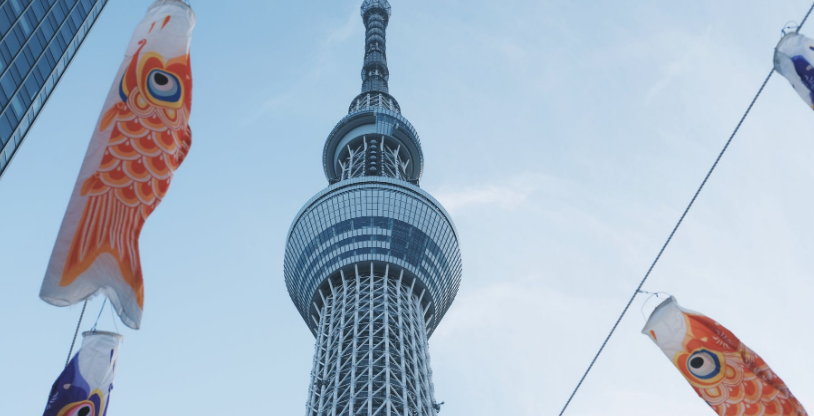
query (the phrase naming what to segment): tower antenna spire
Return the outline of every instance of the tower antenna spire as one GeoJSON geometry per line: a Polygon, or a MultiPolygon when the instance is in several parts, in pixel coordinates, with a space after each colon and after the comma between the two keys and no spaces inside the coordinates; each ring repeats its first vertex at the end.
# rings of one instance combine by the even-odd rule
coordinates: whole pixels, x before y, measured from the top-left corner
{"type": "Polygon", "coordinates": [[[361,8],[361,13],[366,29],[365,54],[362,72],[362,93],[375,92],[389,93],[389,71],[386,56],[386,31],[391,13],[391,6],[387,0],[365,0],[361,8]]]}
{"type": "Polygon", "coordinates": [[[361,7],[361,15],[366,29],[364,61],[361,73],[362,83],[361,93],[354,99],[349,108],[349,114],[366,108],[375,107],[383,108],[400,113],[401,111],[399,104],[395,98],[389,94],[389,70],[386,55],[386,31],[391,14],[391,6],[387,0],[365,0],[361,7]]]}

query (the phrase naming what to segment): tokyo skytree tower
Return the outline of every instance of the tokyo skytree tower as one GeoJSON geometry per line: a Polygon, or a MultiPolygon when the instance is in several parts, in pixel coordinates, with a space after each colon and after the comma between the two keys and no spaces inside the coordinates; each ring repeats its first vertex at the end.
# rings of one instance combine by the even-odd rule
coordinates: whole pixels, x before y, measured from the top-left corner
{"type": "Polygon", "coordinates": [[[285,281],[291,298],[316,339],[316,344],[305,416],[350,415],[435,416],[441,408],[435,401],[428,347],[428,340],[450,307],[461,283],[462,265],[456,229],[450,216],[434,198],[419,187],[423,169],[423,153],[416,130],[402,114],[398,101],[388,93],[389,70],[386,59],[386,30],[392,12],[388,0],[365,0],[361,8],[366,34],[361,94],[352,100],[348,113],[333,129],[324,145],[323,168],[330,185],[308,201],[298,214],[288,233],[284,264],[285,281]]]}

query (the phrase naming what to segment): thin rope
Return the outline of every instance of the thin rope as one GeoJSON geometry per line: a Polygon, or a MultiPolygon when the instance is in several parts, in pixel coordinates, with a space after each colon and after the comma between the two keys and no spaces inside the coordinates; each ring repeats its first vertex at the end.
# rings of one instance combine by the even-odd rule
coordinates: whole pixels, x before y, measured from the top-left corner
{"type": "Polygon", "coordinates": [[[91,331],[95,333],[100,319],[105,307],[107,302],[107,298],[105,298],[102,306],[94,324],[91,329],[91,331]]]}
{"type": "Polygon", "coordinates": [[[114,313],[114,307],[110,307],[112,308],[109,308],[111,314],[111,318],[113,322],[114,327],[116,331],[116,333],[120,333],[120,332],[117,325],[117,318],[114,313]]]}
{"type": "MultiPolygon", "coordinates": [[[[760,96],[774,73],[773,68],[764,81],[731,135],[689,203],[642,280],[638,286],[600,348],[569,398],[559,415],[562,416],[565,412],[595,364],[599,357],[602,353],[635,299],[639,294],[654,268],[681,225],[714,171],[747,117],[750,113],[757,100],[760,96]]],[[[814,9],[813,3],[797,29],[798,33],[808,19],[814,9]]]]}
{"type": "Polygon", "coordinates": [[[67,368],[70,362],[73,351],[79,332],[84,315],[88,304],[88,300],[85,300],[76,329],[66,362],[65,367],[67,368]]]}
{"type": "Polygon", "coordinates": [[[642,290],[639,290],[638,293],[640,294],[649,295],[648,297],[642,304],[640,311],[644,320],[647,321],[648,319],[644,312],[644,308],[646,307],[648,302],[654,297],[655,297],[660,300],[660,295],[664,294],[665,295],[669,297],[670,295],[666,293],[662,292],[650,292],[642,290]]]}

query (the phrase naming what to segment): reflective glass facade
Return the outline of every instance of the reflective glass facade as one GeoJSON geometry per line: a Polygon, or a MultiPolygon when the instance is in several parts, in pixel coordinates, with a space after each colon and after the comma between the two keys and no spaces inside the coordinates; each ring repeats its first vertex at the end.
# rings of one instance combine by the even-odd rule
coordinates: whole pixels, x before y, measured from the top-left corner
{"type": "Polygon", "coordinates": [[[5,170],[63,74],[106,4],[108,0],[0,0],[0,177],[5,170]]]}
{"type": "Polygon", "coordinates": [[[315,331],[317,326],[311,316],[317,313],[312,306],[316,302],[321,305],[318,288],[327,284],[326,278],[337,276],[341,270],[357,263],[374,261],[403,268],[410,276],[418,278],[416,293],[428,289],[423,300],[430,309],[427,316],[431,321],[428,326],[431,333],[448,309],[461,282],[462,266],[456,231],[451,219],[438,202],[423,190],[402,180],[379,177],[365,177],[343,181],[322,191],[308,203],[298,216],[290,231],[285,256],[285,275],[290,294],[310,328],[315,331]]]}

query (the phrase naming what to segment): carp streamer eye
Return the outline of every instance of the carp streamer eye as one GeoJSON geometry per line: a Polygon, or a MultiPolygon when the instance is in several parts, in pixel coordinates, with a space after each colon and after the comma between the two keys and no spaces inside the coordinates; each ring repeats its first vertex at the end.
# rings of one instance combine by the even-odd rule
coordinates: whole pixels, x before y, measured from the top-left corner
{"type": "Polygon", "coordinates": [[[703,380],[707,380],[716,377],[721,371],[721,362],[717,355],[707,350],[699,350],[691,355],[688,359],[687,364],[689,371],[696,377],[703,380]]]}
{"type": "Polygon", "coordinates": [[[168,72],[160,70],[152,70],[148,76],[147,85],[150,96],[159,101],[174,103],[178,102],[182,96],[182,90],[180,82],[176,76],[168,72]]]}
{"type": "Polygon", "coordinates": [[[69,404],[62,409],[59,414],[66,416],[95,416],[95,407],[93,403],[88,401],[84,401],[77,403],[69,404]]]}

